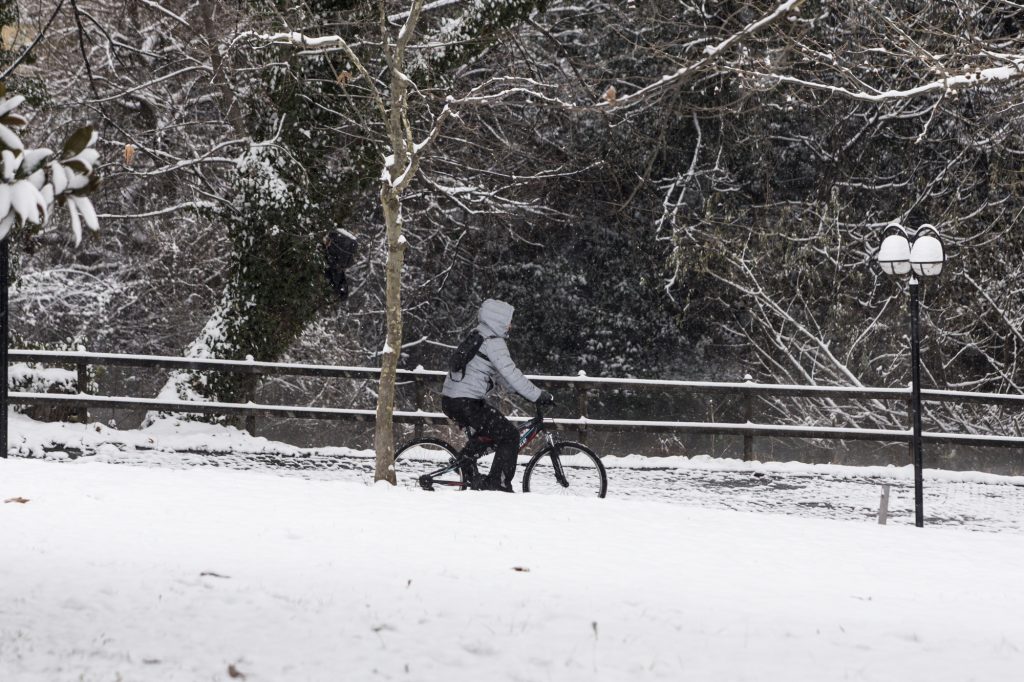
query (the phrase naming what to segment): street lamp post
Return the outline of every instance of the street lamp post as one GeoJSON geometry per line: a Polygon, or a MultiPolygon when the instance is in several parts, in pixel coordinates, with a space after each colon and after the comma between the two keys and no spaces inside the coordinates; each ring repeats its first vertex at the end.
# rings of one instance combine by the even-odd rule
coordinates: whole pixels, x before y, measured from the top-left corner
{"type": "Polygon", "coordinates": [[[8,329],[9,322],[8,307],[8,236],[0,239],[0,347],[0,365],[4,369],[3,383],[0,389],[0,457],[7,458],[8,454],[8,329]]]}
{"type": "Polygon", "coordinates": [[[890,223],[885,229],[877,259],[882,270],[888,274],[900,276],[909,275],[911,345],[912,403],[912,442],[914,469],[915,503],[915,525],[920,528],[924,526],[923,499],[922,415],[920,388],[919,299],[920,278],[940,275],[945,259],[943,245],[935,228],[928,223],[919,227],[911,241],[906,230],[899,223],[890,223]]]}

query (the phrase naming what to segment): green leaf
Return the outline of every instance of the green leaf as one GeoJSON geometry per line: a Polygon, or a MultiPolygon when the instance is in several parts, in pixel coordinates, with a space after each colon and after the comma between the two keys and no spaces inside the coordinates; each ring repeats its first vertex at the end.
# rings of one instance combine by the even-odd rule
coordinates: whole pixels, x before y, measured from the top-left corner
{"type": "Polygon", "coordinates": [[[85,150],[92,138],[93,130],[91,126],[86,126],[79,129],[65,142],[63,150],[63,159],[67,159],[75,156],[85,150]]]}

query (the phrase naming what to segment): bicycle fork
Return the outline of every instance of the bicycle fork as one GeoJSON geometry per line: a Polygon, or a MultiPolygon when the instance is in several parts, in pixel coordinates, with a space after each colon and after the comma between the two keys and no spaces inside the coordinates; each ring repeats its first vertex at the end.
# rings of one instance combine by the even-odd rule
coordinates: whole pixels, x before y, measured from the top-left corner
{"type": "Polygon", "coordinates": [[[551,434],[547,434],[547,438],[548,444],[551,450],[550,456],[556,480],[561,487],[568,488],[570,484],[565,475],[558,453],[558,448],[555,447],[554,438],[551,434]]]}

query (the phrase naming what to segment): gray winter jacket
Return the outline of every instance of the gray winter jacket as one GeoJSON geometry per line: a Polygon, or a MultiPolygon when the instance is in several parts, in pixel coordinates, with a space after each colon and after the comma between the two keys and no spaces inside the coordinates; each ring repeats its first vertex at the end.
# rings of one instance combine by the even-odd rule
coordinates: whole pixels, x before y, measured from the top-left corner
{"type": "Polygon", "coordinates": [[[466,367],[465,374],[455,378],[450,372],[446,378],[441,393],[445,397],[483,399],[495,385],[495,381],[519,394],[533,403],[540,397],[542,391],[524,376],[511,359],[505,338],[512,320],[514,308],[507,303],[494,299],[486,299],[481,306],[477,329],[484,338],[479,353],[472,358],[466,367]]]}

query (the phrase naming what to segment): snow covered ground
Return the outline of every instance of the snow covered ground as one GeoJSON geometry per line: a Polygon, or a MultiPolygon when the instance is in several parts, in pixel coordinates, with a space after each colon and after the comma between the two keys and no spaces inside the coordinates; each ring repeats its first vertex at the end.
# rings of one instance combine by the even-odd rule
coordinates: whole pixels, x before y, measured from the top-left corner
{"type": "MultiPolygon", "coordinates": [[[[911,467],[869,467],[747,462],[703,456],[647,457],[604,457],[609,474],[609,497],[652,500],[708,508],[780,513],[815,518],[869,521],[877,518],[882,483],[891,484],[890,524],[913,524],[913,472],[911,467]]],[[[322,480],[373,481],[373,452],[339,447],[306,450],[234,429],[193,422],[163,420],[148,429],[119,431],[97,424],[85,425],[35,422],[19,414],[11,414],[10,449],[24,456],[61,459],[87,452],[104,462],[179,468],[197,466],[273,471],[282,475],[322,480]]],[[[946,525],[974,530],[1024,532],[1024,478],[926,469],[925,474],[925,512],[927,525],[946,525]]]]}
{"type": "Polygon", "coordinates": [[[15,417],[11,445],[51,459],[0,459],[0,681],[84,680],[276,680],[809,680],[1016,680],[1024,666],[1024,597],[1018,586],[1024,551],[1020,517],[1023,480],[929,471],[928,491],[945,484],[979,490],[960,497],[977,533],[952,522],[915,529],[906,517],[880,527],[869,514],[840,513],[818,506],[741,504],[742,499],[819,499],[863,487],[865,507],[877,505],[877,476],[908,485],[903,468],[866,471],[682,459],[657,461],[631,457],[610,467],[611,493],[606,500],[481,493],[436,494],[367,483],[365,455],[352,452],[320,453],[330,470],[281,465],[287,446],[266,443],[256,470],[191,465],[211,461],[239,467],[258,460],[230,455],[170,455],[165,449],[194,437],[196,450],[256,444],[243,434],[194,424],[120,433],[68,425],[40,425],[15,417]],[[48,429],[101,449],[101,454],[66,462],[48,429]],[[772,484],[740,486],[736,481],[765,480],[772,484]],[[1017,521],[991,520],[1005,512],[1017,521]],[[997,504],[985,491],[1000,491],[997,504]]]}

